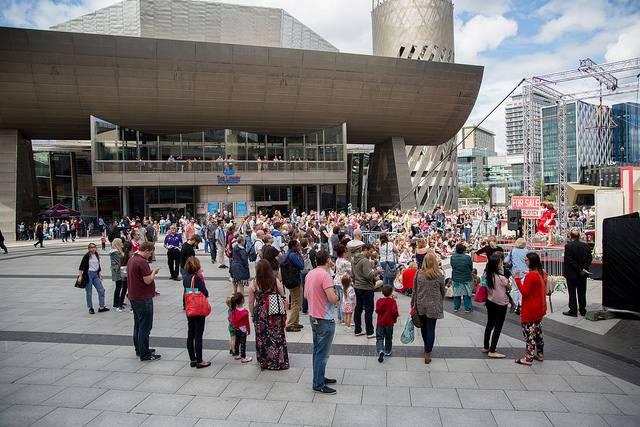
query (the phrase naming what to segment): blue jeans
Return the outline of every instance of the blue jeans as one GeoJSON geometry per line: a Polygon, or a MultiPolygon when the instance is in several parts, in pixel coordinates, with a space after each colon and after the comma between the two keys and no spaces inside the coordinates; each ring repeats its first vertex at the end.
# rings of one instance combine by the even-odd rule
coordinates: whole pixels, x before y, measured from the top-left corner
{"type": "Polygon", "coordinates": [[[130,301],[134,316],[133,339],[136,354],[142,359],[148,357],[152,354],[149,350],[149,338],[153,323],[153,299],[151,299],[136,301],[130,301]]]}
{"type": "Polygon", "coordinates": [[[435,338],[435,331],[437,319],[432,319],[425,316],[421,314],[420,318],[422,322],[422,327],[420,329],[424,344],[424,351],[430,353],[432,352],[434,344],[435,338]]]}
{"type": "Polygon", "coordinates": [[[326,367],[329,357],[335,330],[335,322],[331,320],[318,319],[310,317],[310,321],[313,335],[313,353],[312,357],[313,369],[313,389],[319,390],[325,386],[325,373],[326,367]]]}
{"type": "Polygon", "coordinates": [[[471,298],[468,294],[463,296],[454,296],[453,299],[453,306],[454,310],[459,310],[459,309],[461,305],[461,299],[463,299],[464,303],[464,309],[468,311],[472,311],[472,303],[471,298]]]}
{"type": "Polygon", "coordinates": [[[209,241],[205,239],[204,242],[204,249],[205,253],[209,253],[209,241]]]}
{"type": "Polygon", "coordinates": [[[206,240],[205,242],[209,243],[208,244],[211,257],[211,260],[214,261],[216,260],[217,254],[217,249],[216,245],[215,240],[206,240]]]}
{"type": "Polygon", "coordinates": [[[336,305],[336,316],[339,321],[342,321],[343,319],[342,302],[344,298],[344,291],[342,286],[334,285],[334,287],[336,294],[338,298],[338,301],[336,305]]]}
{"type": "Polygon", "coordinates": [[[100,279],[98,272],[88,271],[88,281],[85,288],[86,296],[86,301],[88,309],[93,307],[92,300],[92,287],[95,287],[98,294],[100,308],[105,306],[105,290],[100,279]]]}
{"type": "Polygon", "coordinates": [[[392,344],[393,332],[394,326],[376,326],[376,353],[378,354],[382,352],[386,355],[390,355],[392,350],[392,344]]]}
{"type": "Polygon", "coordinates": [[[383,276],[383,284],[386,285],[393,285],[394,278],[387,278],[387,269],[395,269],[397,263],[393,262],[389,262],[385,261],[386,262],[381,262],[380,264],[384,271],[383,276]]]}

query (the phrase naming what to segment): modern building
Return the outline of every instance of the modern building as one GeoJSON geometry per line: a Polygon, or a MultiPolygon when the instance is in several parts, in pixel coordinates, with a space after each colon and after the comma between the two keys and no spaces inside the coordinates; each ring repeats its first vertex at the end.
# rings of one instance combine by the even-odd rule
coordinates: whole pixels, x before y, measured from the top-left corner
{"type": "Polygon", "coordinates": [[[254,7],[208,1],[192,0],[125,0],[52,27],[51,30],[84,33],[208,42],[251,45],[337,52],[339,50],[322,37],[282,9],[262,7],[254,7]]]}
{"type": "MultiPolygon", "coordinates": [[[[514,155],[523,154],[524,146],[523,98],[521,94],[515,94],[505,103],[505,113],[506,143],[507,155],[514,155]]],[[[555,101],[540,93],[534,91],[533,96],[533,103],[534,123],[541,123],[541,108],[551,105],[555,105],[555,101]]],[[[541,126],[534,126],[534,143],[536,150],[535,163],[539,164],[541,160],[542,134],[541,126]]]]}
{"type": "Polygon", "coordinates": [[[483,185],[485,180],[485,169],[487,165],[487,161],[488,157],[497,155],[496,151],[489,151],[481,149],[471,148],[466,148],[457,151],[458,181],[458,186],[461,188],[473,187],[477,185],[483,185]]]}
{"type": "Polygon", "coordinates": [[[521,194],[523,190],[524,160],[524,155],[507,155],[505,156],[489,156],[486,160],[486,165],[484,169],[484,186],[506,186],[510,194],[521,194]]]}
{"type": "MultiPolygon", "coordinates": [[[[491,132],[491,131],[481,127],[469,126],[464,126],[458,135],[457,145],[458,144],[458,149],[470,149],[483,150],[489,152],[495,152],[495,133],[491,132]]],[[[492,156],[496,154],[488,154],[492,156]]]]}
{"type": "MultiPolygon", "coordinates": [[[[41,209],[37,194],[52,200],[76,200],[76,209],[84,194],[67,170],[53,172],[46,173],[47,155],[34,158],[31,140],[91,141],[91,181],[95,189],[98,214],[106,216],[152,214],[181,209],[199,216],[215,208],[232,207],[238,217],[257,209],[294,208],[301,210],[342,208],[354,197],[380,208],[399,204],[407,190],[411,192],[410,177],[395,172],[406,166],[406,146],[444,143],[452,138],[465,122],[476,100],[482,77],[483,67],[314,50],[263,46],[264,40],[244,40],[245,44],[8,28],[0,28],[0,60],[3,101],[0,106],[1,177],[6,186],[0,194],[0,227],[7,238],[13,238],[17,222],[34,220],[41,209]],[[360,162],[356,174],[347,147],[352,144],[400,148],[390,157],[380,156],[360,162]],[[365,176],[383,172],[385,190],[364,186],[365,176]],[[365,198],[350,190],[350,177],[368,190],[365,198]],[[405,164],[396,161],[404,152],[405,164]]],[[[191,3],[197,12],[200,2],[170,2],[191,3]]]]}
{"type": "MultiPolygon", "coordinates": [[[[567,183],[580,183],[582,179],[582,167],[606,164],[612,161],[614,123],[610,108],[604,105],[593,105],[581,101],[566,103],[567,169],[567,183]]],[[[556,106],[542,107],[542,140],[543,144],[542,159],[543,180],[545,185],[558,185],[558,119],[556,106]]]]}
{"type": "Polygon", "coordinates": [[[622,103],[620,104],[614,104],[611,108],[614,123],[613,136],[613,161],[621,163],[636,163],[640,162],[640,104],[636,103],[622,103]]]}
{"type": "MultiPolygon", "coordinates": [[[[453,4],[451,0],[374,0],[372,14],[373,42],[373,55],[407,59],[428,63],[432,62],[453,63],[455,59],[453,23],[453,4]]],[[[417,205],[420,209],[429,210],[438,205],[448,209],[456,208],[458,199],[457,168],[457,158],[454,138],[434,144],[426,134],[421,143],[409,146],[401,138],[396,138],[389,142],[393,147],[377,146],[374,154],[369,186],[371,193],[370,203],[387,207],[385,183],[392,177],[381,171],[376,162],[383,157],[393,156],[395,165],[395,176],[392,180],[402,180],[403,203],[399,207],[408,208],[417,205]],[[405,176],[411,176],[407,181],[405,176]]],[[[427,95],[414,89],[416,82],[406,81],[406,91],[412,91],[419,98],[427,95]]],[[[449,122],[444,115],[440,115],[443,126],[448,126],[449,122]]],[[[459,131],[459,127],[448,129],[452,136],[459,131]]],[[[438,98],[437,104],[444,101],[438,98]]]]}

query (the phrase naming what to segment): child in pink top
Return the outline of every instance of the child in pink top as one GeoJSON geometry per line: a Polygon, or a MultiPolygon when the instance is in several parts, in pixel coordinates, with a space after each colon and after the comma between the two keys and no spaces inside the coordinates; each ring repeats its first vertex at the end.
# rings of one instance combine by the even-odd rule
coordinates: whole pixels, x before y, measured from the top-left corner
{"type": "Polygon", "coordinates": [[[231,311],[230,320],[235,332],[235,344],[234,359],[239,360],[243,363],[247,363],[251,361],[251,357],[246,358],[246,339],[250,332],[250,327],[249,314],[248,310],[243,308],[244,302],[244,297],[242,293],[234,293],[230,299],[231,311]]]}

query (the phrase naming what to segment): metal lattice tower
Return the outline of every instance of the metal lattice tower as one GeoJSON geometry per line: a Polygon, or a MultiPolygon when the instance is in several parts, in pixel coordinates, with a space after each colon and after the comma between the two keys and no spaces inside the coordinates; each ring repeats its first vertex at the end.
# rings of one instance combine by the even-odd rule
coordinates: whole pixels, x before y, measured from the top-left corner
{"type": "MultiPolygon", "coordinates": [[[[637,78],[640,67],[640,58],[636,58],[604,64],[597,64],[589,58],[580,61],[579,67],[575,69],[533,77],[527,80],[522,90],[523,100],[524,179],[524,193],[529,196],[534,196],[536,175],[535,160],[536,153],[534,140],[535,126],[541,126],[535,121],[533,95],[536,91],[544,94],[557,102],[558,160],[558,195],[557,212],[558,224],[557,231],[562,236],[566,235],[568,224],[567,173],[568,164],[567,157],[567,122],[566,105],[568,101],[576,101],[608,97],[638,91],[637,78]],[[598,87],[565,93],[561,88],[564,83],[580,81],[585,85],[594,80],[598,83],[598,87]]],[[[605,156],[612,148],[604,146],[603,142],[608,140],[611,134],[610,127],[611,119],[607,113],[603,116],[605,109],[601,108],[594,119],[599,133],[598,141],[589,149],[597,150],[605,156]]],[[[535,232],[535,222],[528,221],[527,233],[532,236],[535,232]]],[[[578,108],[578,102],[576,102],[576,115],[578,108]]]]}

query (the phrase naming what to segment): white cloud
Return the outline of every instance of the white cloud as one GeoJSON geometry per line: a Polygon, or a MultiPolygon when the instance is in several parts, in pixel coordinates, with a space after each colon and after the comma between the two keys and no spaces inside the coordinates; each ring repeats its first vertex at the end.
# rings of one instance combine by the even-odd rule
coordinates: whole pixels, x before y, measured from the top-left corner
{"type": "Polygon", "coordinates": [[[5,8],[0,12],[8,24],[20,27],[47,29],[52,26],[77,17],[117,2],[117,0],[61,0],[57,1],[51,0],[5,0],[5,8]]]}
{"type": "Polygon", "coordinates": [[[537,15],[540,19],[547,21],[542,26],[534,41],[541,43],[547,43],[558,39],[567,33],[580,32],[590,32],[604,27],[607,23],[607,19],[608,11],[611,7],[606,0],[552,0],[538,10],[537,15]]]}
{"type": "Polygon", "coordinates": [[[482,1],[476,0],[456,0],[454,3],[456,13],[465,12],[476,14],[474,13],[489,15],[499,15],[503,14],[509,10],[511,2],[510,0],[486,0],[482,1]]]}
{"type": "Polygon", "coordinates": [[[456,19],[456,30],[455,34],[456,46],[456,62],[467,63],[476,63],[478,55],[483,52],[496,49],[504,40],[517,34],[518,28],[518,23],[514,20],[508,19],[501,15],[493,16],[476,15],[463,24],[456,19]]]}
{"type": "Polygon", "coordinates": [[[605,59],[609,62],[623,60],[636,57],[640,57],[640,22],[636,22],[636,24],[627,27],[622,30],[615,42],[608,45],[605,55],[605,59]]]}

